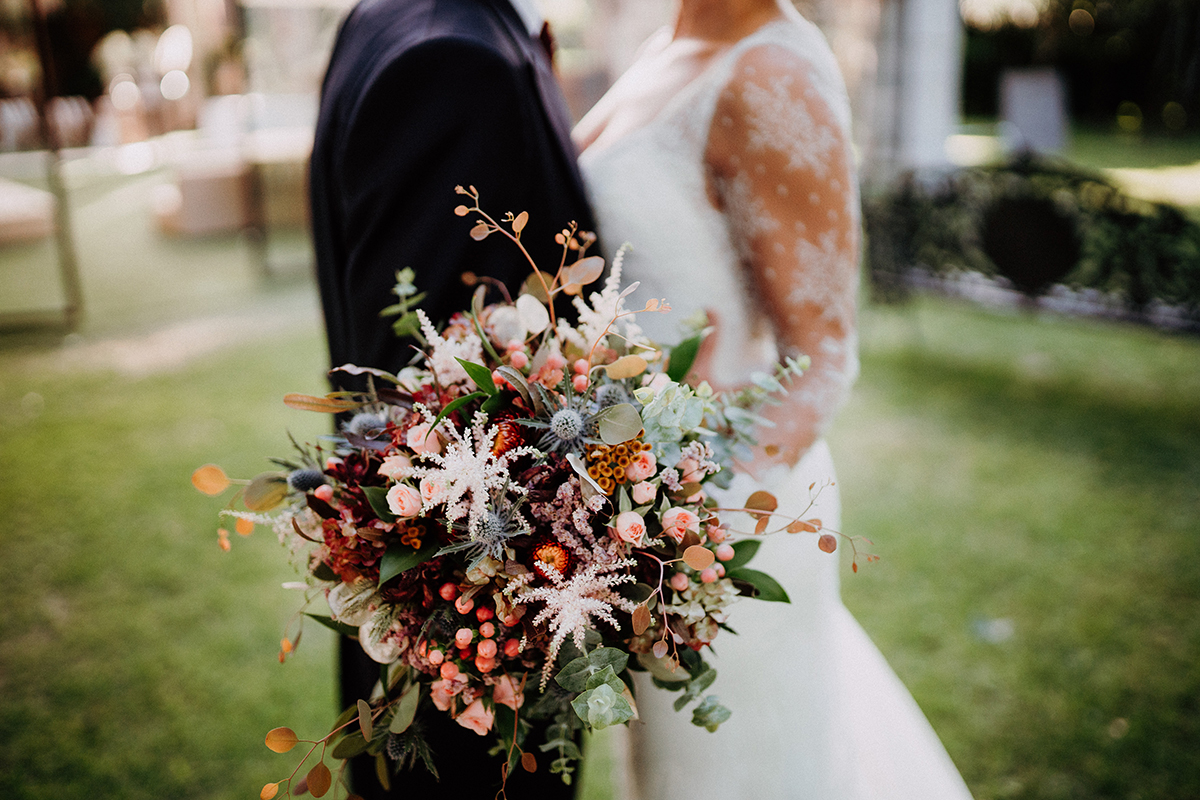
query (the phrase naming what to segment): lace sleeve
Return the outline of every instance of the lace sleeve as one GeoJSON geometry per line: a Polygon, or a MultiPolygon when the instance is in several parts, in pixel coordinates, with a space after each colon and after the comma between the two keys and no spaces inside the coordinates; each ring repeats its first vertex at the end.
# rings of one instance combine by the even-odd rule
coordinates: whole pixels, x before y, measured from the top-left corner
{"type": "Polygon", "coordinates": [[[705,152],[713,198],[728,220],[754,302],[763,310],[782,354],[810,356],[811,368],[795,383],[783,404],[767,410],[777,427],[760,431],[765,453],[759,455],[771,462],[794,463],[823,433],[844,400],[857,373],[855,323],[859,244],[858,197],[850,150],[844,94],[835,76],[782,45],[764,44],[742,53],[717,101],[705,152]]]}

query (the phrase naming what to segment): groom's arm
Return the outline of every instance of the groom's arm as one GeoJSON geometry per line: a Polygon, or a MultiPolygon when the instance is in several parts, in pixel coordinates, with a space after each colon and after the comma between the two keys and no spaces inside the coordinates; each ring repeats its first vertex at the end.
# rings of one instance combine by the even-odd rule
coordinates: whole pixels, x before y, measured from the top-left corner
{"type": "Polygon", "coordinates": [[[558,265],[552,234],[571,219],[557,220],[548,198],[562,187],[541,186],[539,161],[549,156],[534,149],[546,139],[536,127],[543,124],[527,73],[499,54],[475,42],[447,39],[422,44],[391,62],[371,84],[352,113],[336,174],[341,182],[348,254],[342,289],[357,312],[349,322],[350,350],[366,364],[396,369],[411,355],[392,333],[390,320],[381,319],[378,312],[396,299],[391,293],[398,268],[413,267],[418,288],[429,293],[423,307],[435,322],[468,307],[472,289],[461,282],[463,271],[496,277],[515,289],[531,270],[517,247],[498,235],[477,243],[467,235],[475,219],[455,217],[452,209],[466,199],[454,193],[455,185],[474,185],[481,193],[481,206],[497,219],[505,212],[530,211],[546,241],[526,235],[529,248],[540,255],[539,266],[552,269],[558,265]],[[544,262],[548,252],[554,264],[544,262]]]}

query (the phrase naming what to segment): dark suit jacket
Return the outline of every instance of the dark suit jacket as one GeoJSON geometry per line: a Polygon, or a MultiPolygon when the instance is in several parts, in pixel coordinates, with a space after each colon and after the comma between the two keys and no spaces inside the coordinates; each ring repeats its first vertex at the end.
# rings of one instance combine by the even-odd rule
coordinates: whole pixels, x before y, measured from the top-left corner
{"type": "MultiPolygon", "coordinates": [[[[506,0],[364,0],[350,13],[339,34],[324,83],[310,174],[313,228],[318,276],[333,367],[349,362],[396,371],[409,360],[413,350],[396,338],[380,310],[392,303],[396,269],[414,267],[418,288],[429,293],[422,305],[435,324],[468,307],[473,289],[462,284],[460,274],[466,270],[502,279],[514,292],[531,270],[516,247],[498,235],[477,243],[467,236],[474,217],[454,217],[453,208],[464,200],[453,192],[457,184],[479,188],[482,207],[498,220],[505,211],[530,213],[522,240],[542,268],[555,269],[562,254],[553,234],[573,220],[584,230],[594,230],[569,137],[570,118],[546,58],[506,0]]],[[[499,785],[499,759],[485,759],[489,742],[439,715],[428,731],[442,778],[438,785],[420,768],[397,780],[389,796],[375,782],[373,762],[360,759],[351,767],[356,791],[366,797],[452,796],[459,800],[492,800],[499,785]]],[[[379,673],[354,641],[341,640],[343,704],[367,694],[379,673]]],[[[548,772],[549,757],[538,753],[541,767],[533,777],[517,769],[509,782],[510,797],[569,798],[574,793],[548,772]]],[[[362,388],[340,373],[335,378],[342,388],[362,388]]]]}
{"type": "Polygon", "coordinates": [[[333,366],[347,362],[397,370],[412,353],[396,339],[378,311],[392,303],[396,269],[413,267],[418,288],[430,293],[422,306],[436,324],[468,306],[472,290],[459,280],[463,270],[495,276],[515,290],[531,270],[515,246],[498,235],[478,244],[467,235],[474,218],[456,218],[451,210],[465,199],[454,194],[455,185],[474,185],[482,192],[481,206],[497,219],[505,212],[529,211],[530,220],[521,239],[543,269],[556,269],[562,252],[552,236],[574,219],[585,230],[594,230],[569,135],[570,118],[546,57],[506,0],[365,0],[350,14],[339,35],[324,85],[311,168],[312,213],[318,272],[333,366]]]}

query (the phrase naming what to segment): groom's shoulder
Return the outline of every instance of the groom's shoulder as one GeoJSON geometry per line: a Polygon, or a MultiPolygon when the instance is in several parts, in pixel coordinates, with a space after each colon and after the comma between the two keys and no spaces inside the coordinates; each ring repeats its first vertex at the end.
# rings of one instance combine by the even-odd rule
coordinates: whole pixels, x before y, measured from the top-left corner
{"type": "Polygon", "coordinates": [[[439,48],[484,54],[491,53],[509,60],[520,56],[511,33],[490,0],[362,0],[347,19],[340,37],[342,44],[376,61],[392,61],[413,52],[439,48]]]}

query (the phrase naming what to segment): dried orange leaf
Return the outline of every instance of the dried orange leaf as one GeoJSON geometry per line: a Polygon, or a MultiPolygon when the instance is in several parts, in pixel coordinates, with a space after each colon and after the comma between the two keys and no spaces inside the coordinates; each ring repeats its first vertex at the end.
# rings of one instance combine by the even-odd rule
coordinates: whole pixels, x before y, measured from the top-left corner
{"type": "Polygon", "coordinates": [[[224,491],[230,484],[230,480],[218,465],[209,464],[196,469],[193,473],[191,479],[194,487],[201,492],[210,496],[214,496],[224,491]]]}
{"type": "Polygon", "coordinates": [[[652,651],[654,656],[661,659],[667,654],[668,648],[667,642],[660,640],[653,645],[652,651]]]}
{"type": "Polygon", "coordinates": [[[645,312],[654,312],[659,310],[660,305],[660,301],[656,299],[649,299],[642,310],[645,312]]]}
{"type": "Polygon", "coordinates": [[[590,284],[596,280],[603,274],[604,266],[604,259],[599,256],[589,256],[577,261],[566,269],[564,275],[564,283],[575,284],[580,286],[590,284]]]}
{"type": "Polygon", "coordinates": [[[470,211],[468,207],[464,205],[458,205],[454,210],[454,215],[461,217],[466,216],[470,211]]]}
{"type": "Polygon", "coordinates": [[[755,535],[763,535],[767,529],[771,518],[767,516],[763,516],[759,518],[755,528],[755,535]]]}
{"type": "Polygon", "coordinates": [[[830,534],[824,534],[818,538],[818,546],[823,552],[832,553],[837,549],[837,541],[836,537],[830,534]]]}
{"type": "Polygon", "coordinates": [[[701,545],[694,545],[687,548],[684,552],[683,559],[688,566],[697,571],[705,569],[712,565],[715,559],[714,553],[707,548],[701,545]]]}
{"type": "Polygon", "coordinates": [[[248,536],[252,534],[256,525],[252,520],[244,518],[237,518],[235,525],[235,529],[238,534],[242,536],[248,536]]]}
{"type": "Polygon", "coordinates": [[[373,729],[373,723],[370,706],[363,698],[357,701],[358,718],[359,726],[364,739],[368,742],[372,741],[373,729]]]}
{"type": "Polygon", "coordinates": [[[228,552],[231,550],[231,544],[229,538],[229,532],[225,529],[218,529],[218,543],[221,550],[228,552]]]}
{"type": "Polygon", "coordinates": [[[648,608],[644,603],[636,607],[632,615],[632,622],[634,634],[639,636],[645,632],[652,624],[652,617],[648,608]]]}
{"type": "Polygon", "coordinates": [[[356,409],[362,404],[358,401],[334,397],[321,397],[296,393],[291,393],[284,396],[284,404],[293,409],[326,413],[339,413],[356,409]]]}
{"type": "Polygon", "coordinates": [[[620,380],[635,377],[644,373],[648,365],[645,359],[637,355],[626,355],[605,367],[608,377],[613,380],[620,380]]]}
{"type": "Polygon", "coordinates": [[[521,766],[526,772],[533,773],[537,771],[537,760],[534,754],[529,752],[524,752],[521,758],[521,766]]]}
{"type": "Polygon", "coordinates": [[[297,736],[293,730],[287,727],[278,727],[268,732],[266,736],[266,744],[268,748],[277,753],[285,753],[291,750],[299,741],[297,736]]]}
{"type": "Polygon", "coordinates": [[[753,509],[766,512],[771,512],[775,511],[778,505],[777,499],[770,493],[765,491],[759,490],[750,495],[745,504],[745,508],[753,509]]]}
{"type": "Polygon", "coordinates": [[[512,228],[515,233],[521,233],[527,224],[528,222],[529,216],[526,211],[522,211],[517,215],[512,224],[512,228]]]}
{"type": "Polygon", "coordinates": [[[279,787],[278,783],[266,783],[260,793],[260,800],[271,800],[276,796],[279,787]]]}
{"type": "Polygon", "coordinates": [[[491,231],[488,225],[484,222],[480,222],[470,230],[470,234],[471,238],[477,241],[481,241],[487,238],[491,231]]]}
{"type": "Polygon", "coordinates": [[[821,530],[822,524],[819,519],[812,519],[808,520],[795,520],[787,526],[787,532],[792,533],[807,532],[811,533],[821,530]]]}
{"type": "Polygon", "coordinates": [[[764,448],[764,452],[767,456],[772,458],[776,456],[780,453],[781,449],[779,445],[775,444],[767,444],[764,448]]]}
{"type": "Polygon", "coordinates": [[[330,770],[323,762],[319,762],[309,771],[306,777],[309,790],[312,795],[319,798],[325,795],[328,791],[332,784],[332,776],[330,770]]]}
{"type": "Polygon", "coordinates": [[[293,651],[294,647],[292,643],[288,638],[281,639],[281,651],[285,653],[289,653],[293,651]]]}

